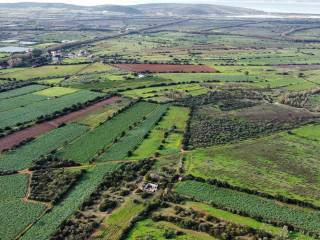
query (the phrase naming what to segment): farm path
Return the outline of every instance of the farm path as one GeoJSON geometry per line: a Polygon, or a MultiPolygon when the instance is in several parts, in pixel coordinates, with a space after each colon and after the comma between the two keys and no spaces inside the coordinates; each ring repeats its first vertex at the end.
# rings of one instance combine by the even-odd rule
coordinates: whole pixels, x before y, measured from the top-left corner
{"type": "Polygon", "coordinates": [[[5,151],[3,150],[9,149],[27,139],[39,136],[40,135],[56,128],[60,125],[64,123],[68,123],[73,121],[90,113],[106,105],[111,104],[118,100],[120,97],[112,97],[107,99],[103,100],[92,105],[82,109],[57,118],[52,120],[35,125],[14,133],[4,137],[0,139],[0,152],[5,151]]]}

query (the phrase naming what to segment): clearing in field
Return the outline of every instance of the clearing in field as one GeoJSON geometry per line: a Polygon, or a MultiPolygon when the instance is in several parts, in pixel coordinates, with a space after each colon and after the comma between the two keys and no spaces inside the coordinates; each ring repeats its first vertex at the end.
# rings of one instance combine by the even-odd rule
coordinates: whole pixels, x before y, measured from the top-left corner
{"type": "Polygon", "coordinates": [[[211,73],[216,72],[216,70],[210,67],[203,65],[186,65],[164,64],[115,64],[114,66],[126,71],[138,72],[139,73],[147,73],[145,72],[155,73],[198,73],[196,72],[203,73],[211,73]]]}

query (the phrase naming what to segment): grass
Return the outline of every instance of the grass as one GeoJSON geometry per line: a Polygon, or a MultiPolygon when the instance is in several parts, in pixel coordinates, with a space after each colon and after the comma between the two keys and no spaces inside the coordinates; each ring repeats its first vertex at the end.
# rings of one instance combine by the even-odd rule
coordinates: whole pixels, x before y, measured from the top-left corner
{"type": "Polygon", "coordinates": [[[188,240],[192,239],[197,240],[214,240],[215,238],[208,235],[208,234],[200,232],[184,229],[177,226],[171,223],[162,221],[158,222],[155,222],[150,219],[146,219],[136,223],[134,227],[131,231],[126,239],[130,240],[143,239],[152,239],[163,240],[168,239],[165,234],[168,232],[174,232],[178,231],[183,233],[182,235],[170,237],[170,239],[179,240],[188,240]]]}
{"type": "MultiPolygon", "coordinates": [[[[230,222],[241,225],[245,225],[254,229],[264,231],[274,235],[281,236],[283,236],[284,233],[283,228],[274,226],[270,224],[260,222],[252,218],[239,215],[223,210],[210,206],[210,205],[198,202],[194,202],[188,201],[184,206],[191,208],[197,211],[204,212],[217,218],[230,222]]],[[[310,237],[297,232],[294,232],[290,234],[290,239],[300,239],[298,240],[306,239],[304,240],[310,239],[314,239],[310,237]]]]}
{"type": "Polygon", "coordinates": [[[222,181],[226,181],[233,185],[252,189],[274,195],[280,194],[288,197],[310,202],[319,206],[320,202],[317,194],[320,190],[319,169],[320,167],[318,157],[320,153],[318,148],[319,140],[319,125],[308,125],[291,131],[291,134],[284,132],[257,139],[244,141],[240,143],[218,147],[212,147],[201,149],[197,149],[187,154],[187,160],[185,165],[187,174],[191,174],[203,178],[213,178],[222,181]]]}
{"type": "Polygon", "coordinates": [[[32,162],[37,160],[43,155],[47,155],[52,151],[64,146],[67,143],[78,137],[88,129],[84,126],[73,124],[69,124],[63,127],[55,129],[47,133],[40,136],[31,142],[19,148],[0,155],[0,170],[22,170],[28,168],[32,166],[32,162]]]}
{"type": "Polygon", "coordinates": [[[258,196],[223,188],[219,188],[209,184],[193,181],[183,181],[185,182],[180,182],[176,185],[175,190],[178,193],[191,198],[208,203],[213,204],[219,208],[224,209],[232,210],[263,221],[277,223],[277,224],[294,226],[296,230],[299,230],[319,234],[320,232],[319,228],[320,216],[319,212],[311,210],[281,203],[281,204],[274,200],[265,199],[258,196]]]}
{"type": "Polygon", "coordinates": [[[44,240],[49,239],[52,234],[56,232],[59,226],[63,221],[67,219],[78,210],[82,203],[93,193],[100,183],[107,172],[112,172],[120,166],[117,164],[101,164],[91,168],[87,169],[87,171],[76,186],[66,195],[62,202],[61,202],[50,211],[48,212],[21,237],[22,240],[44,240]]]}
{"type": "Polygon", "coordinates": [[[51,87],[51,88],[36,92],[35,94],[38,95],[48,97],[59,97],[65,95],[74,93],[78,91],[78,89],[67,88],[63,87],[51,87]]]}
{"type": "Polygon", "coordinates": [[[150,157],[156,152],[161,144],[164,145],[164,149],[158,152],[168,154],[172,154],[180,151],[182,139],[183,139],[183,133],[185,128],[186,122],[188,118],[189,110],[188,108],[178,107],[172,106],[168,111],[161,122],[152,130],[148,138],[143,141],[143,142],[137,149],[129,159],[142,159],[150,157]],[[171,133],[164,144],[162,142],[165,132],[169,131],[173,126],[177,126],[176,127],[175,133],[171,133]]]}
{"type": "Polygon", "coordinates": [[[136,216],[143,210],[145,206],[141,203],[135,203],[132,198],[127,198],[126,200],[120,207],[113,211],[111,215],[105,219],[103,223],[101,228],[96,232],[94,237],[92,238],[95,239],[113,240],[117,240],[121,239],[121,236],[123,232],[127,227],[132,220],[136,216]]]}
{"type": "Polygon", "coordinates": [[[127,110],[121,113],[110,120],[107,121],[103,124],[84,135],[70,145],[63,149],[59,154],[61,156],[65,159],[69,159],[81,163],[85,163],[90,161],[100,151],[102,151],[113,142],[115,138],[119,137],[123,131],[127,131],[130,126],[139,121],[142,120],[143,116],[147,115],[153,111],[157,106],[156,104],[148,103],[144,102],[140,102],[131,107],[127,110]]]}

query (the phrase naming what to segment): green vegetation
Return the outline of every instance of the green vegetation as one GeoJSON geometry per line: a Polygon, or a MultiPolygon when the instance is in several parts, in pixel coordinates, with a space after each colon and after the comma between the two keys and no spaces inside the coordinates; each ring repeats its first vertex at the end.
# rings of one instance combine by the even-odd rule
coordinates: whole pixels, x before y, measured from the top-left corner
{"type": "Polygon", "coordinates": [[[0,198],[0,202],[4,200],[16,198],[22,198],[25,196],[26,192],[27,185],[28,179],[28,175],[20,174],[18,175],[17,175],[0,176],[1,194],[0,198]]]}
{"type": "Polygon", "coordinates": [[[36,221],[37,219],[45,209],[44,205],[37,203],[28,202],[24,202],[23,200],[18,199],[16,200],[4,201],[0,201],[0,208],[1,214],[6,217],[1,219],[0,228],[1,239],[6,240],[14,239],[15,237],[29,225],[36,221]]]}
{"type": "Polygon", "coordinates": [[[107,121],[103,124],[84,135],[70,145],[65,147],[59,154],[61,156],[65,159],[72,160],[81,163],[89,162],[99,151],[102,151],[124,132],[128,130],[130,126],[142,120],[143,117],[151,113],[158,106],[155,104],[143,102],[140,102],[131,107],[127,110],[121,113],[110,120],[107,121]]]}
{"type": "Polygon", "coordinates": [[[136,216],[144,209],[144,205],[141,203],[137,203],[132,199],[128,198],[125,202],[108,217],[105,219],[103,228],[98,231],[100,232],[95,233],[95,235],[94,239],[102,239],[119,240],[123,232],[129,224],[133,219],[136,216]]]}
{"type": "Polygon", "coordinates": [[[28,85],[30,86],[23,87],[8,91],[0,93],[0,99],[6,99],[15,97],[28,94],[31,93],[43,90],[44,89],[48,88],[47,86],[39,85],[28,85]]]}
{"type": "MultiPolygon", "coordinates": [[[[259,230],[265,231],[275,235],[281,236],[285,235],[285,231],[281,227],[277,227],[270,224],[260,222],[252,218],[238,215],[230,212],[213,207],[207,204],[202,203],[198,202],[186,202],[185,206],[199,211],[204,212],[218,218],[238,224],[245,225],[253,228],[259,230]]],[[[296,232],[294,232],[290,234],[290,238],[295,239],[312,239],[312,238],[296,232]]]]}
{"type": "Polygon", "coordinates": [[[72,94],[56,98],[49,99],[31,104],[24,107],[21,107],[7,111],[1,114],[0,119],[0,128],[13,127],[18,124],[26,123],[28,122],[37,120],[37,119],[45,116],[54,114],[56,112],[62,111],[67,108],[77,104],[82,104],[94,99],[103,95],[88,91],[79,91],[72,94]]]}
{"type": "Polygon", "coordinates": [[[227,182],[233,185],[268,193],[274,195],[283,195],[289,198],[293,198],[319,205],[319,200],[317,194],[320,188],[320,183],[318,177],[318,172],[319,164],[318,159],[319,151],[317,147],[319,143],[319,125],[309,125],[297,129],[257,139],[244,141],[240,143],[218,147],[212,147],[204,149],[197,149],[187,154],[186,167],[187,174],[191,174],[198,177],[207,178],[212,178],[227,182]]]}
{"type": "Polygon", "coordinates": [[[216,239],[204,233],[199,232],[185,229],[183,229],[171,223],[167,222],[155,222],[149,219],[140,221],[136,224],[129,234],[127,238],[129,240],[144,239],[148,238],[160,240],[170,239],[179,240],[188,240],[192,239],[197,240],[213,240],[216,239]]]}
{"type": "Polygon", "coordinates": [[[39,203],[34,203],[22,200],[27,192],[28,176],[29,175],[17,174],[16,175],[0,176],[1,193],[0,200],[0,210],[3,217],[0,222],[0,231],[1,239],[7,240],[15,238],[19,233],[36,220],[45,209],[45,206],[39,203]]]}
{"type": "Polygon", "coordinates": [[[33,162],[39,159],[41,156],[49,154],[50,152],[62,147],[67,143],[73,140],[81,135],[86,132],[87,128],[83,126],[75,124],[68,124],[68,125],[53,130],[47,133],[42,135],[34,140],[24,145],[19,148],[0,155],[0,171],[16,170],[20,170],[25,169],[31,167],[33,162]]]}
{"type": "Polygon", "coordinates": [[[311,233],[319,234],[319,227],[320,215],[318,212],[284,204],[278,204],[276,201],[263,198],[245,193],[217,187],[204,183],[193,181],[185,181],[177,184],[175,191],[180,194],[197,199],[198,200],[210,203],[220,208],[247,215],[253,218],[260,219],[267,222],[271,222],[275,224],[279,224],[281,226],[288,225],[292,226],[296,229],[302,230],[311,233]]]}
{"type": "Polygon", "coordinates": [[[17,108],[29,105],[37,102],[46,100],[47,99],[43,96],[39,96],[32,93],[30,94],[28,94],[15,97],[7,99],[0,101],[0,112],[6,111],[17,108]]]}
{"type": "Polygon", "coordinates": [[[76,89],[60,87],[53,87],[51,88],[36,92],[35,94],[42,96],[49,97],[59,97],[64,95],[71,94],[79,90],[76,89]]]}
{"type": "Polygon", "coordinates": [[[72,215],[90,195],[92,193],[93,193],[102,180],[104,175],[108,172],[114,171],[120,166],[116,164],[104,164],[88,169],[87,171],[76,186],[65,197],[62,201],[49,212],[44,215],[37,223],[33,225],[21,239],[26,240],[34,240],[32,239],[44,240],[48,239],[51,235],[55,233],[61,223],[72,215]],[[45,228],[42,226],[46,226],[45,228]]]}
{"type": "Polygon", "coordinates": [[[132,130],[125,136],[115,143],[108,149],[106,151],[99,159],[99,161],[121,160],[128,156],[128,153],[133,151],[143,140],[148,133],[158,122],[166,112],[168,108],[168,105],[162,105],[157,107],[154,111],[149,114],[144,121],[132,130]]]}
{"type": "Polygon", "coordinates": [[[159,149],[159,153],[170,154],[179,152],[181,147],[183,135],[186,126],[186,122],[188,118],[189,111],[187,108],[181,107],[172,106],[159,124],[153,128],[149,136],[146,138],[129,159],[142,159],[153,156],[159,149]],[[159,148],[162,144],[164,146],[160,151],[159,148]],[[165,140],[165,142],[161,141],[165,140]]]}
{"type": "Polygon", "coordinates": [[[122,98],[111,104],[108,104],[101,109],[98,110],[94,112],[89,115],[82,118],[76,121],[80,124],[83,124],[92,128],[98,127],[101,123],[105,122],[108,118],[110,118],[119,111],[128,106],[131,102],[131,100],[126,98],[122,98]]]}

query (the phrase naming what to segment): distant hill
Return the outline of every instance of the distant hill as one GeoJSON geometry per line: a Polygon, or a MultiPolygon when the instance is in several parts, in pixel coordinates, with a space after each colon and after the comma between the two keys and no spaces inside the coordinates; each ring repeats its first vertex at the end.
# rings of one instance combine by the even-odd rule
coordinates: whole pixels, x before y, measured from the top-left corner
{"type": "Polygon", "coordinates": [[[259,14],[264,13],[261,11],[244,8],[226,6],[206,4],[183,4],[168,3],[164,4],[146,4],[136,5],[132,7],[139,10],[145,14],[169,15],[187,16],[190,15],[214,15],[218,16],[227,15],[259,14]]]}
{"type": "Polygon", "coordinates": [[[264,12],[250,9],[226,6],[205,4],[181,4],[169,3],[149,4],[145,4],[129,6],[111,5],[83,6],[69,4],[59,3],[46,3],[24,2],[19,3],[0,3],[0,8],[18,9],[35,8],[43,8],[47,9],[52,8],[62,9],[77,10],[86,10],[103,11],[107,11],[113,13],[119,13],[132,15],[133,14],[143,15],[182,16],[186,17],[189,16],[214,16],[237,15],[241,15],[260,14],[264,12]]]}

